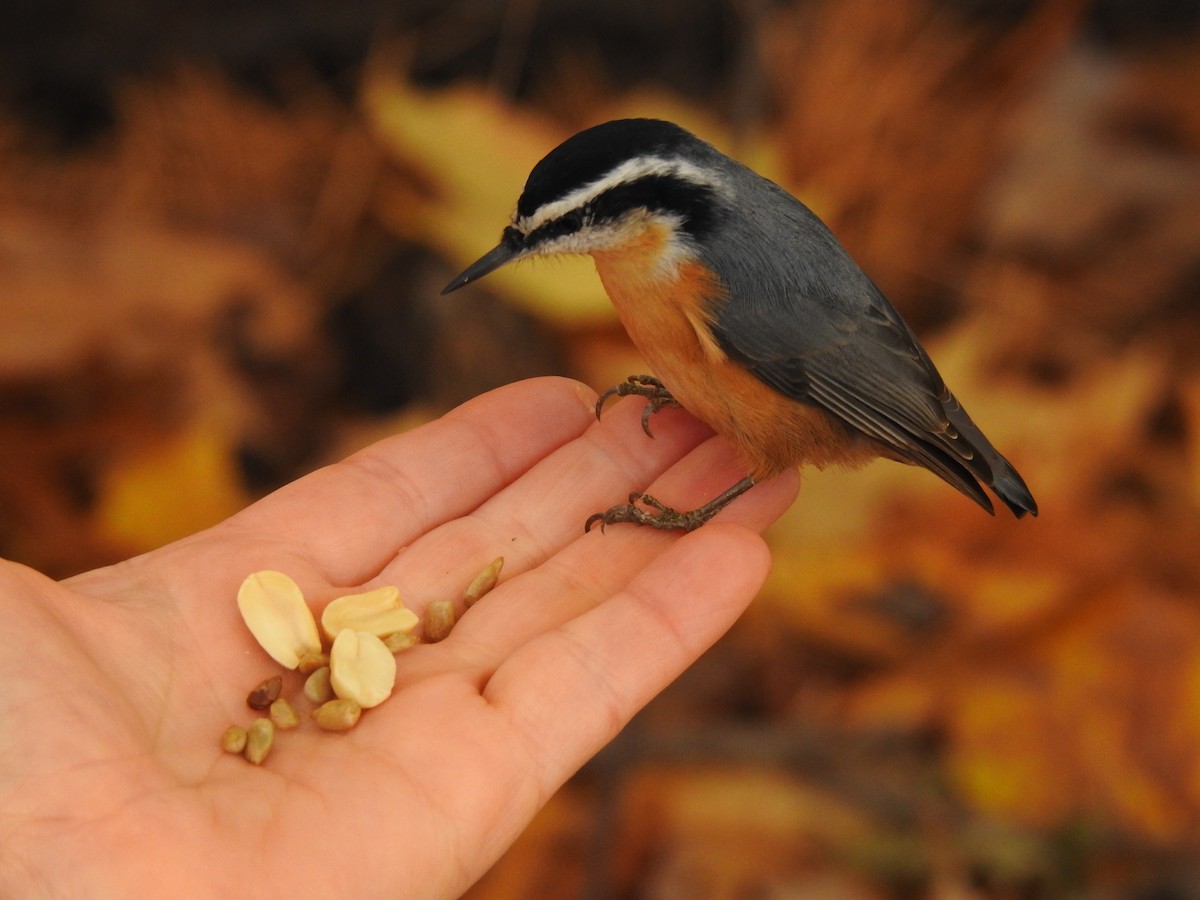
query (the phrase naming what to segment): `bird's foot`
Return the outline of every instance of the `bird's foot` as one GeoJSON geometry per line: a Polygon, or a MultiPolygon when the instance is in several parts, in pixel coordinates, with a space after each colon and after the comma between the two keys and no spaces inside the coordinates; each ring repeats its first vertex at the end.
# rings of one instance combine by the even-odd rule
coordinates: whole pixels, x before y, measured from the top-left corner
{"type": "Polygon", "coordinates": [[[604,404],[611,396],[624,397],[632,394],[645,397],[648,401],[644,407],[641,421],[643,430],[648,436],[653,437],[649,427],[649,417],[664,407],[680,407],[679,403],[660,380],[650,375],[632,375],[623,382],[604,391],[598,398],[595,405],[595,414],[599,421],[604,404]]]}
{"type": "Polygon", "coordinates": [[[683,512],[667,506],[653,497],[641,492],[630,493],[629,503],[616,505],[603,512],[590,516],[585,523],[585,533],[598,523],[602,531],[609,525],[625,523],[647,526],[661,530],[680,530],[689,532],[697,528],[714,515],[717,510],[709,511],[704,508],[683,512]],[[638,503],[644,504],[649,510],[638,507],[638,503]]]}
{"type": "Polygon", "coordinates": [[[590,516],[585,523],[585,533],[598,523],[604,531],[605,526],[622,523],[627,523],[646,526],[661,530],[679,530],[691,532],[707,522],[739,496],[755,484],[748,476],[711,501],[693,510],[679,511],[642,492],[634,492],[630,494],[628,503],[614,506],[603,512],[590,516]],[[639,503],[651,509],[639,508],[639,503]]]}

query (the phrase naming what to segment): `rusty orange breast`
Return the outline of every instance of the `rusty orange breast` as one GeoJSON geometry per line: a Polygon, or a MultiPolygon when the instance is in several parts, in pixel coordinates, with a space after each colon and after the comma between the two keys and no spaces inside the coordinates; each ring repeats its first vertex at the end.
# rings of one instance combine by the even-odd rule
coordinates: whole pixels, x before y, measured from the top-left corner
{"type": "Polygon", "coordinates": [[[616,249],[592,252],[598,274],[629,336],[659,378],[685,408],[735,445],[742,464],[759,481],[799,464],[861,463],[879,454],[870,442],[818,407],[787,397],[765,384],[739,363],[728,358],[711,331],[721,304],[734,302],[714,272],[676,243],[667,227],[651,223],[629,242],[616,249]]]}

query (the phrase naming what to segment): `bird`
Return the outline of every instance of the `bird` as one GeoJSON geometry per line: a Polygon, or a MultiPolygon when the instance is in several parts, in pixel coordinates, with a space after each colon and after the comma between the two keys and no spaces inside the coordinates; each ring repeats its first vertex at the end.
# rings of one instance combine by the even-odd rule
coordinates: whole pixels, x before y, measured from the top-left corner
{"type": "Polygon", "coordinates": [[[654,374],[635,376],[599,395],[596,417],[611,396],[639,395],[646,399],[641,426],[650,436],[649,415],[666,406],[681,406],[731,443],[747,476],[697,509],[678,510],[643,492],[587,520],[584,530],[623,522],[685,532],[700,527],[754,485],[797,466],[860,465],[879,457],[924,467],[994,515],[985,486],[1018,517],[1038,514],[1034,498],[1016,469],[987,439],[949,389],[914,332],[828,228],[807,206],[784,189],[675,123],[635,117],[605,122],[578,132],[553,149],[533,167],[497,246],[461,272],[441,292],[448,294],[516,260],[562,254],[589,254],[620,321],[654,374]]]}

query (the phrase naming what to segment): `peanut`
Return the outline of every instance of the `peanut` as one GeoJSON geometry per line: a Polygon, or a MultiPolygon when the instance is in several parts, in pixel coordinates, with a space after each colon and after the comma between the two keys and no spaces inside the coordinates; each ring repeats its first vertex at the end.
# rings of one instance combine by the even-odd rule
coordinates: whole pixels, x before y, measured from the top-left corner
{"type": "Polygon", "coordinates": [[[262,570],[247,577],[239,589],[237,600],[239,609],[246,624],[258,642],[269,655],[286,668],[295,669],[302,654],[306,652],[321,653],[321,643],[314,618],[295,582],[285,574],[269,570],[262,570]]]}
{"type": "Polygon", "coordinates": [[[334,640],[330,653],[331,684],[338,697],[344,699],[352,699],[363,708],[374,707],[388,698],[394,687],[396,672],[395,658],[380,638],[372,633],[343,629],[334,640]]]}
{"type": "Polygon", "coordinates": [[[430,602],[426,610],[425,637],[428,642],[438,642],[446,638],[450,633],[456,621],[456,615],[453,602],[448,600],[438,600],[430,602]]]}
{"type": "Polygon", "coordinates": [[[286,698],[278,698],[269,707],[269,717],[277,730],[290,730],[298,727],[300,721],[297,712],[286,698]]]}
{"type": "Polygon", "coordinates": [[[361,714],[361,707],[354,701],[350,699],[334,699],[323,704],[313,712],[313,719],[320,728],[331,731],[346,731],[353,727],[358,721],[361,714]]]}
{"type": "Polygon", "coordinates": [[[329,666],[325,666],[312,672],[305,682],[303,690],[305,697],[315,704],[321,705],[334,697],[330,680],[331,674],[329,666]]]}
{"type": "Polygon", "coordinates": [[[247,739],[247,732],[243,727],[236,725],[230,725],[221,736],[221,745],[223,750],[228,753],[241,754],[246,745],[247,739]]]}
{"type": "Polygon", "coordinates": [[[323,652],[314,652],[310,650],[306,650],[300,654],[297,669],[302,673],[307,675],[322,667],[328,666],[329,662],[328,655],[323,652]]]}
{"type": "Polygon", "coordinates": [[[282,689],[282,676],[274,676],[259,683],[247,696],[247,705],[252,709],[259,711],[266,709],[279,697],[282,689]]]}
{"type": "Polygon", "coordinates": [[[378,637],[398,632],[411,632],[418,623],[418,616],[402,604],[398,588],[390,586],[361,593],[342,596],[331,601],[322,613],[321,624],[327,636],[333,641],[342,630],[349,629],[361,632],[368,632],[378,637]]]}
{"type": "Polygon", "coordinates": [[[270,719],[259,717],[247,729],[247,738],[243,752],[246,759],[254,765],[259,765],[265,760],[273,745],[275,734],[275,727],[270,719]]]}
{"type": "Polygon", "coordinates": [[[396,632],[382,637],[384,644],[391,653],[395,654],[414,646],[418,641],[417,636],[411,632],[396,632]]]}
{"type": "Polygon", "coordinates": [[[499,557],[494,560],[473,579],[464,592],[464,601],[467,608],[471,606],[492,589],[496,584],[504,563],[503,557],[499,557]]]}

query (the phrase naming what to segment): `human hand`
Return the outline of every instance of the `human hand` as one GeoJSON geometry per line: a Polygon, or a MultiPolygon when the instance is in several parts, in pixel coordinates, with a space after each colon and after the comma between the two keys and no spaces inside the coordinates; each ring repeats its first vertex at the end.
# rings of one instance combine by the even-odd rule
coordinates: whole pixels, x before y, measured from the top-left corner
{"type": "MultiPolygon", "coordinates": [[[[610,406],[596,424],[591,391],[564,379],[538,379],[493,391],[438,420],[300,479],[214,528],[132,560],[57,583],[13,563],[0,562],[0,873],[1,896],[450,898],[461,894],[503,852],[558,787],[732,624],[758,590],[770,563],[758,531],[784,510],[798,489],[794,474],[758,486],[703,528],[684,536],[625,525],[583,535],[583,520],[640,487],[688,509],[741,478],[728,447],[680,410],[657,415],[653,441],[641,433],[637,398],[610,406]],[[226,725],[250,720],[243,700],[249,688],[278,670],[242,624],[234,599],[243,577],[265,567],[289,573],[316,608],[338,595],[391,583],[417,613],[432,599],[458,597],[474,573],[501,554],[506,559],[501,584],[463,616],[448,639],[399,653],[396,693],[346,734],[325,733],[308,724],[281,735],[262,768],[220,751],[217,740],[226,725]]],[[[300,675],[284,680],[296,697],[300,675]]]]}

